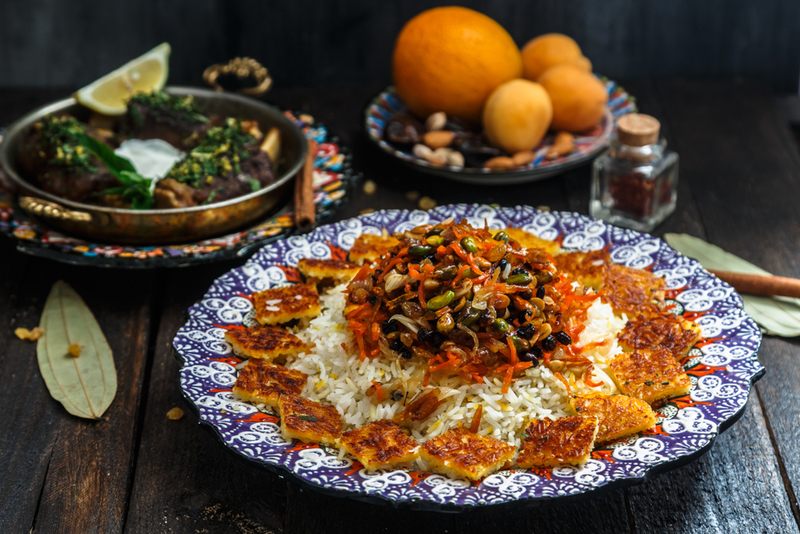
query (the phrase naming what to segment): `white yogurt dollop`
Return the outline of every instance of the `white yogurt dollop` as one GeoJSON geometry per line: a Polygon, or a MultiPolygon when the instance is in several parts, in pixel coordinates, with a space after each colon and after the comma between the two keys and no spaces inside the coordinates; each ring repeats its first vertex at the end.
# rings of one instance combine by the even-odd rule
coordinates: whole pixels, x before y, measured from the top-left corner
{"type": "Polygon", "coordinates": [[[175,164],[183,159],[186,154],[165,141],[160,139],[141,140],[137,139],[130,139],[125,141],[114,151],[116,155],[129,160],[138,174],[144,177],[153,179],[154,182],[166,176],[175,164]]]}

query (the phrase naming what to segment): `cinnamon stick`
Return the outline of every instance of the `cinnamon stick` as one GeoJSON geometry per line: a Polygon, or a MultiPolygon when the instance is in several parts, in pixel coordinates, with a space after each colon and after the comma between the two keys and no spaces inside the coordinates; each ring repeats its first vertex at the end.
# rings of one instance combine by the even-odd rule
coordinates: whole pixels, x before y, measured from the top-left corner
{"type": "Polygon", "coordinates": [[[749,274],[727,271],[709,270],[715,275],[732,286],[739,292],[762,295],[777,296],[783,296],[800,298],[800,280],[786,277],[749,274]]]}
{"type": "Polygon", "coordinates": [[[314,228],[315,220],[314,188],[313,179],[314,161],[317,143],[314,139],[308,139],[308,149],[304,166],[302,171],[296,179],[294,199],[294,219],[296,227],[303,232],[307,232],[314,228]]]}

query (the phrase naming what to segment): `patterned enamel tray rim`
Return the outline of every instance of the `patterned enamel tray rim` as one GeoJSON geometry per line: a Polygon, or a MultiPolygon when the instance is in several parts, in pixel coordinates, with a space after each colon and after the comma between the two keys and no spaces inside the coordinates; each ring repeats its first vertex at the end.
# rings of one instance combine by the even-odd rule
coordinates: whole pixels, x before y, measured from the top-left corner
{"type": "Polygon", "coordinates": [[[462,182],[480,185],[501,185],[527,183],[549,177],[585,163],[607,147],[609,139],[615,128],[617,118],[623,115],[637,110],[634,98],[615,82],[601,77],[609,95],[607,114],[592,131],[576,137],[576,149],[566,156],[547,161],[544,156],[553,143],[554,134],[549,133],[535,150],[537,156],[532,163],[525,167],[508,171],[492,171],[479,168],[436,166],[405,151],[398,149],[383,139],[384,129],[388,121],[394,114],[406,110],[406,106],[396,93],[393,87],[389,87],[377,96],[373,100],[364,110],[365,126],[369,139],[384,151],[417,170],[462,182]]]}
{"type": "MultiPolygon", "coordinates": [[[[181,267],[248,256],[264,244],[296,233],[293,223],[291,205],[285,206],[256,224],[229,234],[193,243],[164,246],[124,246],[95,244],[51,230],[20,209],[16,202],[13,187],[5,181],[0,168],[0,232],[15,240],[19,251],[65,263],[110,268],[144,269],[170,267],[181,267]]],[[[315,122],[311,115],[283,113],[300,127],[308,138],[316,140],[318,145],[315,161],[315,199],[318,223],[329,220],[346,200],[359,177],[352,169],[350,150],[340,146],[338,138],[329,136],[325,126],[315,122]]]]}
{"type": "Polygon", "coordinates": [[[756,324],[743,311],[741,298],[732,288],[703,269],[696,261],[683,257],[658,238],[623,229],[578,214],[541,212],[529,207],[503,208],[475,205],[456,205],[439,207],[429,212],[387,210],[317,228],[310,235],[293,237],[264,247],[250,261],[217,279],[201,302],[189,309],[189,320],[172,340],[179,362],[182,393],[198,412],[202,424],[209,426],[230,450],[283,476],[289,473],[315,490],[343,497],[422,510],[461,511],[483,508],[498,510],[513,504],[532,505],[545,501],[597,494],[597,490],[643,482],[645,476],[683,465],[709,450],[716,436],[740,417],[753,384],[765,373],[756,356],[762,336],[756,324]],[[690,395],[673,400],[659,410],[659,423],[654,431],[599,448],[583,468],[558,468],[543,470],[507,470],[487,477],[478,485],[433,474],[401,470],[367,473],[347,457],[344,461],[322,448],[283,441],[275,418],[233,398],[230,390],[235,380],[234,360],[223,338],[225,326],[240,324],[253,305],[242,296],[294,278],[292,270],[280,267],[295,265],[299,257],[329,258],[332,248],[348,249],[358,234],[366,232],[403,230],[452,216],[496,228],[518,226],[547,239],[559,239],[566,249],[595,250],[608,246],[613,260],[637,268],[648,268],[667,279],[669,309],[693,319],[702,327],[704,338],[690,353],[684,365],[694,383],[690,395]]]}

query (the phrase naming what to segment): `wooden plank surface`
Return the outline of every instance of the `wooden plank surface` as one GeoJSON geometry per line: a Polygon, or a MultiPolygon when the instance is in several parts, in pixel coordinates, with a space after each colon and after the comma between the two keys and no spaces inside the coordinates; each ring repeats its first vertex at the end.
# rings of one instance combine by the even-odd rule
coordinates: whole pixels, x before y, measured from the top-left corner
{"type": "Polygon", "coordinates": [[[172,339],[175,333],[186,321],[186,310],[201,297],[214,279],[235,266],[229,262],[206,268],[165,272],[156,293],[164,302],[157,313],[159,328],[153,352],[152,368],[149,374],[149,390],[143,406],[145,415],[126,529],[129,533],[156,532],[258,533],[281,531],[286,503],[286,482],[229,452],[212,433],[198,427],[198,417],[183,399],[179,387],[179,365],[172,352],[172,339]],[[166,413],[176,406],[186,413],[182,419],[175,421],[167,419],[166,413]]]}
{"type": "Polygon", "coordinates": [[[2,307],[4,334],[1,338],[3,354],[0,364],[0,402],[8,408],[0,413],[0,428],[9,429],[0,436],[0,469],[4,483],[0,485],[3,512],[0,516],[0,529],[7,532],[26,531],[34,525],[43,532],[56,532],[65,524],[84,532],[120,532],[127,507],[138,412],[149,328],[149,285],[155,277],[153,273],[129,273],[122,281],[114,271],[94,271],[89,277],[85,268],[58,266],[44,260],[24,257],[10,250],[9,243],[3,241],[3,252],[15,261],[3,262],[4,280],[0,301],[11,304],[2,307]],[[15,339],[12,329],[18,326],[31,328],[38,324],[42,307],[52,284],[63,278],[79,292],[95,315],[113,350],[119,385],[114,401],[100,420],[92,421],[70,416],[48,393],[38,369],[35,344],[15,339]]]}
{"type": "MultiPolygon", "coordinates": [[[[20,255],[5,239],[0,241],[0,354],[0,426],[14,431],[0,433],[0,530],[52,532],[70,524],[82,532],[330,532],[360,530],[399,532],[414,529],[465,532],[496,530],[550,532],[797,532],[795,489],[800,481],[800,443],[797,429],[800,371],[795,342],[767,338],[760,356],[769,371],[748,403],[744,418],[722,436],[711,454],[673,472],[653,477],[640,486],[613,490],[588,500],[498,515],[448,515],[394,510],[305,491],[232,455],[211,434],[197,427],[197,418],[182,399],[178,382],[178,364],[171,355],[171,338],[186,319],[185,310],[202,295],[215,278],[242,261],[182,270],[136,273],[69,267],[20,255]],[[62,277],[75,286],[96,314],[114,350],[121,387],[106,419],[95,423],[76,420],[48,396],[35,362],[35,346],[12,338],[13,325],[35,325],[51,283],[62,277]],[[165,413],[177,405],[187,413],[180,421],[167,420],[165,413]]],[[[679,209],[657,232],[680,231],[703,237],[780,275],[799,276],[797,203],[800,198],[800,158],[788,132],[776,118],[770,95],[755,84],[676,82],[626,83],[644,111],[662,118],[664,134],[681,156],[679,209]]],[[[373,147],[361,132],[359,111],[381,87],[377,85],[333,85],[322,89],[276,90],[267,99],[284,107],[311,112],[353,150],[355,167],[379,185],[374,196],[357,192],[339,215],[352,216],[369,207],[413,209],[405,193],[418,190],[442,203],[483,201],[511,205],[522,203],[587,212],[589,167],[582,167],[562,176],[522,186],[470,187],[409,171],[373,147]]],[[[55,94],[0,91],[0,119],[9,119],[55,94]]]]}

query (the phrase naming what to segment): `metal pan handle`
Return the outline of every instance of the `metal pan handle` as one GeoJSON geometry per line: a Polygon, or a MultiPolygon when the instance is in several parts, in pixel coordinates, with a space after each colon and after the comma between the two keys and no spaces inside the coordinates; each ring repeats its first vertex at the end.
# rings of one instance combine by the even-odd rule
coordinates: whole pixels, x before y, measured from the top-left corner
{"type": "Polygon", "coordinates": [[[208,86],[219,92],[223,92],[223,88],[216,80],[222,75],[236,75],[237,78],[242,79],[252,77],[258,85],[238,90],[239,93],[254,96],[258,96],[267,92],[270,88],[272,84],[272,79],[269,74],[267,69],[260,64],[257,60],[246,57],[239,58],[237,57],[229,61],[227,64],[223,63],[209,66],[203,73],[203,79],[208,86]]]}
{"type": "Polygon", "coordinates": [[[19,204],[22,209],[31,214],[36,216],[67,221],[80,222],[91,222],[92,218],[91,214],[86,212],[70,210],[56,203],[29,196],[21,196],[19,199],[19,204]]]}

